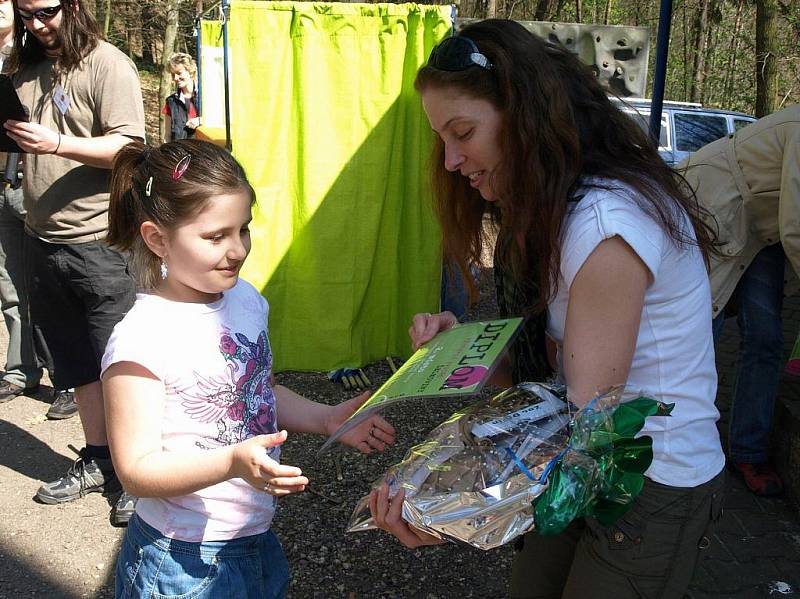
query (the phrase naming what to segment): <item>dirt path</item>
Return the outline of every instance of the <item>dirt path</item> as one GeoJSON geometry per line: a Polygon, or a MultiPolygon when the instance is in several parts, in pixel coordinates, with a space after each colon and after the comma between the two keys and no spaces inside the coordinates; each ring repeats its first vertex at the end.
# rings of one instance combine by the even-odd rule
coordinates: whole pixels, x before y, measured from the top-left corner
{"type": "Polygon", "coordinates": [[[104,497],[96,493],[75,502],[58,506],[43,505],[32,500],[42,481],[54,480],[65,472],[76,456],[67,445],[81,446],[82,433],[77,417],[66,421],[48,421],[43,418],[48,406],[43,400],[51,392],[48,388],[37,395],[42,399],[20,397],[0,407],[0,487],[2,494],[0,513],[0,597],[46,596],[51,597],[92,597],[105,595],[104,588],[112,584],[113,562],[122,531],[111,527],[108,521],[109,505],[104,497]]]}

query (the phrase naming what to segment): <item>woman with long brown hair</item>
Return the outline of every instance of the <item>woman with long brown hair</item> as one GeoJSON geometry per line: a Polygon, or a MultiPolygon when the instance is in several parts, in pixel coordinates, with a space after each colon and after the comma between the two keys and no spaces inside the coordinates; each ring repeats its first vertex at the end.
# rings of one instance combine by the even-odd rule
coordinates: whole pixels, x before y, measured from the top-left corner
{"type": "MultiPolygon", "coordinates": [[[[571,402],[584,407],[599,391],[622,384],[675,406],[671,416],[649,419],[643,432],[653,438],[654,458],[642,492],[626,515],[608,528],[589,518],[574,522],[567,531],[553,538],[530,533],[516,551],[510,595],[517,597],[682,597],[690,582],[703,538],[719,509],[724,459],[717,430],[716,385],[709,285],[704,259],[714,240],[689,189],[660,159],[654,146],[630,119],[613,106],[591,70],[567,51],[540,40],[513,21],[491,20],[475,23],[437,45],[415,81],[436,138],[434,167],[435,209],[442,226],[445,253],[464,270],[478,261],[488,235],[498,234],[495,268],[503,274],[499,300],[512,313],[529,315],[555,347],[557,376],[567,384],[571,402]],[[495,229],[486,231],[486,216],[495,229]]],[[[434,543],[435,539],[408,526],[401,518],[402,493],[390,499],[386,485],[372,494],[372,512],[378,524],[410,546],[434,543]]],[[[544,346],[534,326],[522,351],[514,352],[507,382],[546,374],[546,364],[535,345],[544,346]]],[[[416,314],[410,332],[415,347],[456,323],[452,313],[416,314]]]]}

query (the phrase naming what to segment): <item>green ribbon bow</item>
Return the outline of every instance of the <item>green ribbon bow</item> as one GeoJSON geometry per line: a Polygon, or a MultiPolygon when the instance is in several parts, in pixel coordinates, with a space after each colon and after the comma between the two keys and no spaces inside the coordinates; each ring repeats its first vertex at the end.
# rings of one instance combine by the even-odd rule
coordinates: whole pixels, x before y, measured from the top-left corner
{"type": "Polygon", "coordinates": [[[612,411],[587,407],[577,414],[573,423],[570,444],[553,465],[549,475],[547,489],[533,501],[537,533],[551,535],[560,533],[577,517],[594,516],[603,526],[609,526],[628,511],[633,501],[640,493],[644,484],[644,473],[653,461],[652,438],[648,436],[634,437],[642,428],[648,416],[669,416],[675,404],[667,404],[645,397],[638,398],[618,405],[612,411]]]}

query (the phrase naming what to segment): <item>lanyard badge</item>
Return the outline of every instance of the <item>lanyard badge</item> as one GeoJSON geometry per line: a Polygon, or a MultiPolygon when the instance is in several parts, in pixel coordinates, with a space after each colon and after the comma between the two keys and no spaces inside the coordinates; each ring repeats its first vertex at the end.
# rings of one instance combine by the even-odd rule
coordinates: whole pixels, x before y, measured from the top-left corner
{"type": "Polygon", "coordinates": [[[70,104],[70,98],[63,86],[59,83],[55,87],[53,95],[53,100],[56,106],[62,115],[65,115],[69,108],[70,104]]]}

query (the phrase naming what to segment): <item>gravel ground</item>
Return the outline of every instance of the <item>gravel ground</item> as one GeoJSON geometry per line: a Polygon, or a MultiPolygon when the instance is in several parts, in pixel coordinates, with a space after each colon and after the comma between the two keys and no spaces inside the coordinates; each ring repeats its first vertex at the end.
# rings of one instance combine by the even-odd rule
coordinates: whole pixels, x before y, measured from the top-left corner
{"type": "MultiPolygon", "coordinates": [[[[297,435],[287,441],[282,457],[283,461],[301,466],[312,482],[312,488],[320,494],[307,493],[282,500],[274,527],[283,544],[293,571],[291,597],[417,597],[427,599],[465,597],[503,597],[510,574],[511,549],[506,547],[488,552],[450,545],[407,550],[381,530],[345,534],[344,529],[355,504],[388,467],[401,459],[408,448],[420,440],[433,428],[473,398],[448,399],[433,399],[396,406],[385,415],[398,430],[398,444],[384,453],[365,456],[349,449],[338,450],[335,455],[340,458],[342,479],[338,479],[334,455],[328,454],[318,457],[314,454],[322,441],[317,436],[297,435]]],[[[336,403],[345,397],[340,387],[330,384],[322,373],[284,373],[278,376],[278,381],[322,403],[336,403]]],[[[470,313],[468,320],[486,319],[496,316],[496,306],[491,298],[491,271],[485,271],[483,277],[481,300],[470,313]]],[[[383,382],[390,374],[388,363],[384,361],[367,366],[364,370],[373,383],[383,382]]],[[[490,395],[494,390],[487,389],[482,395],[490,395]]]]}
{"type": "MultiPolygon", "coordinates": [[[[281,499],[274,526],[289,559],[293,576],[289,595],[293,598],[343,597],[348,599],[382,597],[426,598],[503,597],[510,572],[511,549],[507,548],[487,552],[449,545],[409,551],[380,530],[345,535],[345,527],[356,503],[388,466],[400,460],[407,449],[468,400],[461,398],[397,406],[386,415],[398,430],[398,444],[384,453],[366,456],[349,449],[338,450],[341,475],[339,479],[333,453],[316,456],[324,438],[310,435],[291,435],[284,446],[283,461],[300,466],[310,479],[313,491],[281,499]]],[[[113,569],[123,531],[108,524],[109,501],[98,493],[59,507],[39,504],[32,500],[41,482],[59,477],[76,457],[68,445],[81,446],[82,436],[78,418],[55,423],[44,419],[50,389],[45,387],[33,397],[21,397],[0,407],[0,598],[45,597],[54,598],[113,597],[113,569]]],[[[277,375],[279,382],[316,401],[333,404],[353,396],[327,380],[325,374],[288,372],[277,375]]],[[[481,301],[471,313],[470,319],[491,318],[496,311],[485,283],[481,301]]],[[[375,388],[391,374],[386,360],[364,367],[375,388]]],[[[0,325],[0,352],[5,352],[5,329],[0,325]]]]}

